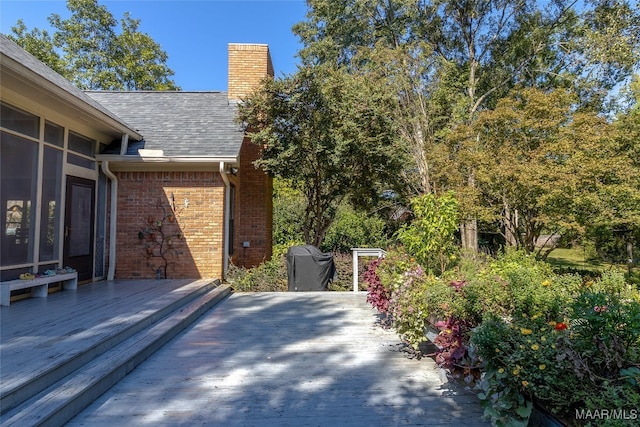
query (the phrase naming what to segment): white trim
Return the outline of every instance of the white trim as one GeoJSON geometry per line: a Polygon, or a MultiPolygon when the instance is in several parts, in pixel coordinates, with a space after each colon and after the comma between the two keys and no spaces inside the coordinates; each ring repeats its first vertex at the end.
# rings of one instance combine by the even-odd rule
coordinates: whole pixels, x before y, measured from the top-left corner
{"type": "Polygon", "coordinates": [[[118,182],[117,177],[113,174],[109,168],[109,161],[103,161],[101,167],[103,172],[111,182],[111,195],[110,212],[109,235],[109,266],[107,276],[107,280],[114,280],[115,276],[116,256],[116,237],[117,215],[117,202],[118,182]]]}
{"type": "Polygon", "coordinates": [[[39,141],[44,141],[44,126],[45,120],[39,117],[40,124],[39,133],[39,140],[37,154],[36,183],[36,189],[35,202],[33,207],[34,211],[33,242],[33,246],[31,249],[33,258],[32,260],[33,264],[32,271],[37,273],[39,264],[40,254],[41,222],[42,222],[42,191],[44,168],[44,144],[39,141]]]}
{"type": "MultiPolygon", "coordinates": [[[[115,154],[98,154],[95,156],[96,160],[109,161],[113,163],[131,164],[132,163],[204,163],[208,164],[224,162],[235,166],[238,164],[237,156],[205,157],[189,156],[176,157],[178,156],[165,156],[151,155],[147,156],[135,155],[129,155],[123,156],[115,154]]],[[[156,154],[153,149],[151,154],[156,154]]]]}
{"type": "Polygon", "coordinates": [[[225,277],[228,270],[229,262],[229,244],[230,238],[229,234],[230,208],[230,182],[226,170],[225,163],[220,161],[219,167],[220,173],[225,185],[224,200],[224,217],[223,222],[224,226],[223,258],[223,277],[225,277]]]}
{"type": "Polygon", "coordinates": [[[120,153],[121,155],[125,155],[127,153],[128,147],[129,134],[124,134],[121,141],[121,149],[120,153]]]}
{"type": "Polygon", "coordinates": [[[358,292],[358,257],[361,256],[384,258],[387,252],[379,248],[352,248],[353,264],[353,292],[358,292]]]}

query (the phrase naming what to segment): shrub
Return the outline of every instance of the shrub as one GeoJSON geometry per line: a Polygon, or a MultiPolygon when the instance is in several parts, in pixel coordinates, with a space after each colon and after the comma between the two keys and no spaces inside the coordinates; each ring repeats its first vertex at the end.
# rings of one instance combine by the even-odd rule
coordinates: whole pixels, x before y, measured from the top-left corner
{"type": "Polygon", "coordinates": [[[376,271],[383,260],[381,257],[368,264],[367,269],[363,275],[363,279],[367,286],[367,302],[371,304],[376,309],[381,313],[387,316],[389,310],[390,290],[383,285],[376,271]]]}
{"type": "MultiPolygon", "coordinates": [[[[625,284],[621,273],[612,272],[593,283],[577,288],[573,279],[554,278],[552,283],[569,283],[557,294],[563,299],[568,288],[576,291],[564,311],[558,310],[555,303],[544,302],[540,307],[549,309],[532,315],[516,308],[517,315],[507,318],[489,316],[471,333],[471,345],[484,363],[482,380],[478,386],[486,413],[496,424],[527,421],[530,401],[535,398],[557,413],[573,418],[572,410],[578,409],[586,401],[582,409],[594,411],[604,406],[594,406],[597,399],[592,397],[612,392],[611,387],[637,385],[636,371],[640,358],[640,306],[636,292],[625,284]]],[[[605,407],[612,409],[626,409],[611,401],[605,407]]],[[[527,307],[530,300],[525,298],[524,303],[527,307]]]]}
{"type": "Polygon", "coordinates": [[[274,254],[271,260],[264,262],[258,266],[248,269],[241,267],[230,265],[226,279],[236,291],[245,292],[269,292],[288,291],[286,260],[286,255],[282,254],[274,254]]]}
{"type": "Polygon", "coordinates": [[[408,225],[402,227],[397,234],[399,240],[410,254],[416,258],[419,264],[425,268],[429,273],[440,275],[456,262],[457,247],[454,242],[455,233],[458,229],[458,205],[453,193],[447,193],[439,197],[432,194],[427,194],[413,198],[411,204],[414,220],[408,225]]]}
{"type": "Polygon", "coordinates": [[[383,248],[388,246],[388,239],[385,229],[386,225],[385,221],[378,217],[365,212],[358,212],[344,203],[338,210],[335,219],[329,228],[324,238],[320,249],[325,252],[344,253],[350,253],[352,247],[378,247],[383,248]]]}
{"type": "Polygon", "coordinates": [[[426,341],[425,330],[429,315],[425,297],[430,287],[432,287],[437,280],[434,276],[425,274],[424,270],[419,265],[417,268],[407,271],[396,282],[392,284],[391,297],[389,304],[389,312],[393,321],[393,326],[404,341],[417,351],[421,343],[426,341]]]}
{"type": "MultiPolygon", "coordinates": [[[[301,244],[295,241],[294,243],[285,245],[275,245],[273,252],[272,259],[261,264],[253,268],[248,269],[232,265],[229,268],[226,279],[228,283],[232,284],[235,290],[242,292],[267,292],[288,291],[288,278],[286,254],[289,247],[301,244]]],[[[333,256],[337,274],[337,280],[329,283],[328,290],[335,291],[348,291],[352,289],[352,258],[351,254],[334,253],[333,256]]],[[[362,268],[361,273],[365,270],[362,268]]]]}

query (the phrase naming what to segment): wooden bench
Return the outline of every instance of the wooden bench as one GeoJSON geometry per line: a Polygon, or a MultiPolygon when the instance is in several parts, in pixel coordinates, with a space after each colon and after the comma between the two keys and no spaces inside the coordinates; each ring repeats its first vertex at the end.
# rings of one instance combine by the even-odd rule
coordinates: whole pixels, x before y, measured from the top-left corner
{"type": "Polygon", "coordinates": [[[54,275],[38,277],[30,280],[26,280],[18,279],[4,282],[0,282],[0,305],[9,307],[10,303],[11,291],[22,289],[31,288],[31,296],[34,297],[46,298],[48,295],[48,284],[61,282],[64,290],[73,290],[77,289],[77,272],[68,272],[54,275]]]}

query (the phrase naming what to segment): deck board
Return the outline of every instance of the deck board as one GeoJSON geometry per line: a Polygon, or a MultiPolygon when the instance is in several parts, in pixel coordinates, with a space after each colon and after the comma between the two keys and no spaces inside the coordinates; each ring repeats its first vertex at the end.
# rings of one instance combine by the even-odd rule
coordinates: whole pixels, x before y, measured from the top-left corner
{"type": "Polygon", "coordinates": [[[482,410],[476,397],[457,384],[442,383],[431,359],[410,359],[399,348],[396,334],[375,324],[376,316],[362,293],[317,292],[313,293],[235,293],[215,307],[68,423],[69,426],[146,425],[188,426],[197,425],[243,426],[388,426],[403,425],[426,426],[484,426],[489,424],[481,420],[482,410]]]}
{"type": "Polygon", "coordinates": [[[139,320],[178,299],[183,295],[202,285],[203,281],[185,280],[132,280],[128,281],[98,282],[80,286],[77,291],[52,293],[48,298],[32,298],[16,302],[10,306],[0,308],[0,390],[7,390],[24,381],[50,369],[52,365],[74,357],[82,351],[123,330],[139,320]]]}

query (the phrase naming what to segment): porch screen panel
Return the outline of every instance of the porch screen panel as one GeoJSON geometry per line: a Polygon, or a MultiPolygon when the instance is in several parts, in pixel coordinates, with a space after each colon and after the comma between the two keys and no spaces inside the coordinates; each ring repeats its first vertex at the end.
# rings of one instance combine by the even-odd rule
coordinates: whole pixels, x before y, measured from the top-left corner
{"type": "Polygon", "coordinates": [[[0,250],[2,254],[0,258],[2,267],[28,263],[33,261],[34,234],[35,216],[32,210],[36,203],[38,143],[4,132],[0,132],[0,205],[3,211],[0,225],[1,245],[0,250]]]}
{"type": "Polygon", "coordinates": [[[70,233],[69,242],[69,256],[85,256],[91,254],[91,226],[90,222],[92,218],[92,207],[93,201],[92,196],[92,189],[85,186],[78,185],[73,189],[71,202],[72,206],[71,211],[71,223],[77,228],[70,233]]]}
{"type": "Polygon", "coordinates": [[[51,261],[59,258],[59,227],[61,195],[62,167],[62,151],[49,147],[44,146],[44,153],[42,191],[41,217],[40,238],[40,261],[51,261]]]}

